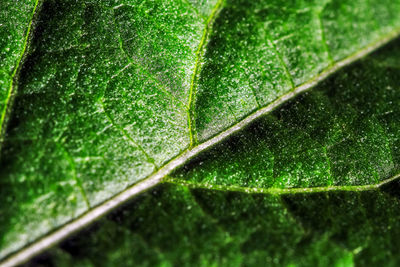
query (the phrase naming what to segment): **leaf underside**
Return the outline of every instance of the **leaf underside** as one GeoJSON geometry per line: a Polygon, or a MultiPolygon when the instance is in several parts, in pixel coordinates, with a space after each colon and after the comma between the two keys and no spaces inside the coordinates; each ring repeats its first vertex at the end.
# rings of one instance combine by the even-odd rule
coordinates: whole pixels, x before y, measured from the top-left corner
{"type": "MultiPolygon", "coordinates": [[[[308,83],[343,60],[396,35],[400,27],[400,2],[391,0],[355,1],[343,0],[285,3],[281,1],[79,1],[47,1],[28,1],[20,6],[11,1],[0,4],[0,36],[8,36],[12,41],[0,40],[0,108],[5,119],[1,122],[0,139],[0,259],[5,257],[156,172],[170,160],[206,141],[281,97],[308,83]],[[35,16],[39,16],[27,50],[29,33],[35,16]],[[16,21],[12,19],[20,13],[25,14],[16,21]]],[[[161,220],[149,228],[132,231],[120,228],[107,218],[101,224],[101,229],[90,234],[94,238],[78,242],[95,242],[109,231],[123,239],[121,251],[128,251],[137,243],[137,251],[159,262],[177,263],[187,258],[206,264],[219,263],[210,253],[222,249],[226,262],[245,262],[243,249],[262,259],[286,231],[293,236],[293,242],[309,242],[310,251],[328,250],[339,255],[334,261],[352,262],[361,247],[367,247],[371,239],[354,247],[331,241],[336,232],[324,228],[311,235],[296,214],[310,201],[310,207],[316,207],[320,198],[330,200],[330,194],[322,193],[311,196],[294,196],[289,208],[279,195],[248,195],[245,190],[284,189],[340,186],[359,191],[394,177],[399,172],[399,78],[399,43],[394,42],[377,53],[337,73],[313,90],[256,121],[224,142],[206,151],[166,178],[172,185],[161,186],[161,198],[148,196],[124,222],[136,224],[135,220],[161,220]],[[184,233],[201,226],[206,217],[209,222],[204,227],[210,231],[209,253],[198,228],[187,240],[199,239],[199,259],[186,247],[166,253],[163,249],[174,232],[180,241],[178,224],[184,233]],[[244,209],[249,205],[257,220],[234,223],[238,228],[234,235],[226,228],[230,217],[218,213],[217,209],[244,209]],[[270,231],[266,225],[283,221],[281,235],[263,249],[253,249],[245,243],[264,244],[249,237],[260,238],[256,231],[270,231]],[[254,197],[274,216],[267,218],[251,203],[254,197]],[[174,208],[194,206],[194,198],[204,198],[196,209],[183,214],[174,208]],[[224,199],[232,193],[219,191],[243,191],[233,193],[239,204],[228,207],[224,199]],[[162,208],[154,208],[154,201],[171,205],[171,210],[160,216],[162,208]],[[209,201],[215,204],[204,215],[202,207],[209,201]],[[160,238],[149,238],[150,232],[160,230],[160,238]],[[168,225],[165,214],[179,217],[168,225]],[[135,241],[128,242],[131,234],[135,241]]],[[[95,250],[75,259],[61,249],[50,252],[59,261],[95,261],[95,250]]],[[[357,205],[370,207],[360,196],[367,196],[367,192],[333,193],[357,205]]],[[[387,217],[395,208],[396,198],[375,190],[371,195],[388,206],[387,217]]],[[[298,256],[293,248],[288,248],[290,256],[276,256],[290,264],[298,256]]],[[[114,251],[103,255],[112,261],[114,251]]],[[[104,252],[112,243],[104,242],[104,252]]],[[[370,236],[376,232],[371,224],[370,236]]]]}

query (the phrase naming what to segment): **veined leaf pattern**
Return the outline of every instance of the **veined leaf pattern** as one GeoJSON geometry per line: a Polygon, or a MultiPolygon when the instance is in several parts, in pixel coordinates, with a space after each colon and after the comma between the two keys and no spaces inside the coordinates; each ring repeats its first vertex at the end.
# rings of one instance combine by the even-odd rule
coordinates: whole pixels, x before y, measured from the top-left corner
{"type": "MultiPolygon", "coordinates": [[[[343,0],[284,3],[280,1],[87,1],[46,1],[34,3],[27,18],[38,17],[32,41],[28,50],[13,50],[19,60],[26,58],[19,74],[14,106],[6,108],[12,116],[2,145],[0,176],[0,197],[1,205],[0,232],[3,237],[0,246],[0,258],[4,257],[82,215],[138,182],[153,175],[162,178],[184,161],[220,141],[290,98],[314,85],[329,74],[397,36],[400,25],[398,1],[355,1],[343,0]],[[31,15],[37,5],[41,5],[40,13],[31,15]]],[[[14,11],[6,9],[1,18],[10,19],[14,11]]],[[[4,80],[13,90],[13,77],[4,80]]],[[[17,45],[24,48],[27,44],[26,37],[17,45]]],[[[389,164],[385,176],[393,171],[394,165],[389,164]]],[[[8,65],[17,73],[18,65],[8,65]]],[[[325,184],[311,181],[308,186],[325,184]]],[[[20,31],[29,34],[28,29],[20,31]]]]}

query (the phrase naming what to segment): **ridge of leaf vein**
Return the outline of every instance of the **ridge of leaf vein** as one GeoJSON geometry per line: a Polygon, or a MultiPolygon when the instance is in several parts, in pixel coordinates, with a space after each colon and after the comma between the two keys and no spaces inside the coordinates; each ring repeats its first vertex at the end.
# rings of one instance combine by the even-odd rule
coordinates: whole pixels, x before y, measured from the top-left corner
{"type": "Polygon", "coordinates": [[[126,138],[136,147],[139,149],[146,158],[146,159],[149,163],[153,164],[156,169],[158,169],[158,167],[155,163],[155,160],[147,153],[145,149],[128,134],[125,129],[124,130],[121,126],[114,122],[113,118],[110,115],[105,108],[105,107],[104,103],[102,99],[99,99],[98,102],[100,104],[107,119],[111,124],[112,125],[126,138]]]}
{"type": "Polygon", "coordinates": [[[196,52],[196,59],[194,68],[190,84],[188,104],[187,106],[188,112],[188,122],[190,142],[189,147],[192,148],[196,140],[195,141],[194,125],[193,127],[194,121],[194,107],[193,109],[194,102],[193,98],[195,93],[196,85],[196,79],[200,71],[201,65],[201,61],[207,41],[207,40],[212,29],[212,25],[224,1],[225,0],[218,0],[212,11],[210,15],[207,19],[205,23],[205,27],[203,31],[202,37],[199,44],[198,48],[196,52]]]}
{"type": "Polygon", "coordinates": [[[269,39],[267,39],[269,45],[273,50],[282,68],[283,68],[288,80],[289,80],[291,87],[292,90],[295,90],[295,84],[293,78],[293,77],[290,72],[286,63],[283,58],[281,54],[278,50],[273,41],[269,39]]]}
{"type": "MultiPolygon", "coordinates": [[[[167,95],[172,99],[178,102],[182,105],[185,106],[185,104],[168,90],[165,87],[154,75],[149,72],[145,66],[142,65],[140,61],[129,56],[129,55],[125,49],[123,43],[121,34],[120,29],[115,19],[116,15],[115,14],[115,9],[113,9],[113,23],[117,31],[119,48],[122,53],[126,58],[128,61],[130,63],[117,73],[118,74],[120,73],[128,67],[128,65],[135,65],[142,73],[147,78],[151,81],[155,83],[157,89],[158,89],[163,92],[167,95]]],[[[110,78],[112,79],[115,75],[114,75],[110,78]]]]}
{"type": "Polygon", "coordinates": [[[2,137],[1,136],[4,130],[4,123],[6,118],[5,117],[7,112],[9,108],[10,102],[12,97],[12,93],[14,88],[14,81],[15,79],[23,59],[28,47],[28,43],[33,23],[34,18],[39,5],[39,0],[36,0],[35,3],[28,26],[25,37],[24,36],[23,48],[18,58],[17,63],[11,75],[11,79],[4,106],[2,110],[1,109],[0,122],[0,142],[2,137]]]}
{"type": "Polygon", "coordinates": [[[202,216],[207,218],[220,233],[225,233],[226,242],[231,242],[233,239],[230,233],[222,226],[217,218],[203,207],[194,194],[191,192],[189,187],[183,187],[184,192],[189,196],[192,201],[192,203],[196,205],[199,211],[202,215],[202,216]]]}
{"type": "Polygon", "coordinates": [[[334,60],[328,45],[325,34],[325,27],[322,19],[322,15],[326,7],[331,1],[332,0],[328,0],[328,1],[324,3],[321,9],[317,13],[318,24],[321,36],[321,41],[323,46],[326,51],[330,66],[334,64],[334,60]]]}
{"type": "Polygon", "coordinates": [[[320,187],[282,188],[259,188],[249,187],[220,185],[204,184],[189,182],[182,181],[178,181],[174,179],[169,178],[164,180],[163,183],[175,184],[178,185],[185,186],[192,189],[206,189],[219,191],[240,192],[250,194],[263,194],[282,195],[314,193],[330,192],[341,191],[345,191],[358,192],[369,191],[378,189],[387,184],[393,181],[400,179],[400,173],[391,177],[380,182],[375,184],[365,185],[355,185],[333,186],[329,185],[320,187]]]}
{"type": "Polygon", "coordinates": [[[286,213],[284,214],[287,216],[294,222],[295,222],[297,226],[301,229],[302,233],[305,235],[307,232],[306,228],[304,224],[301,220],[298,220],[289,207],[287,202],[284,199],[284,195],[274,195],[278,198],[281,205],[286,213]]]}
{"type": "Polygon", "coordinates": [[[67,149],[61,143],[57,143],[57,145],[62,151],[66,160],[67,160],[70,165],[72,169],[73,175],[73,179],[74,179],[87,207],[89,210],[91,207],[90,203],[89,201],[85,190],[82,184],[82,181],[78,178],[76,169],[76,165],[71,155],[67,149]]]}

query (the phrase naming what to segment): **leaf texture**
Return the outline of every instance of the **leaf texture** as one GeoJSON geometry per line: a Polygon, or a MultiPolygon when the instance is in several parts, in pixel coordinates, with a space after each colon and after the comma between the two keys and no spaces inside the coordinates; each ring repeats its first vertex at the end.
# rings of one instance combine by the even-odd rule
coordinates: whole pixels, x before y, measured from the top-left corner
{"type": "MultiPolygon", "coordinates": [[[[169,161],[196,147],[282,97],[317,81],[322,74],[340,68],[343,63],[397,35],[400,25],[398,1],[297,1],[290,3],[279,1],[132,1],[48,1],[43,1],[29,54],[18,78],[18,93],[1,153],[0,184],[0,243],[0,259],[90,210],[135,183],[159,171],[169,161]]],[[[337,139],[320,136],[320,145],[310,139],[303,146],[310,156],[299,155],[292,165],[284,166],[288,158],[273,167],[269,166],[259,171],[274,172],[273,187],[323,186],[327,184],[353,185],[370,184],[385,179],[397,170],[397,162],[388,158],[394,138],[387,137],[386,146],[375,140],[384,130],[376,128],[372,119],[359,122],[366,133],[353,134],[358,122],[344,123],[349,127],[342,130],[335,128],[335,121],[326,122],[325,129],[339,135],[337,139]],[[334,145],[350,133],[349,143],[365,135],[371,146],[379,145],[376,156],[383,156],[380,163],[370,168],[368,158],[354,164],[361,168],[333,166],[331,172],[322,164],[330,160],[330,145],[340,152],[340,147],[334,145]],[[315,159],[317,172],[311,163],[325,148],[324,162],[315,159]],[[303,172],[309,175],[306,183],[298,181],[303,172]],[[351,183],[345,179],[352,170],[354,178],[351,183]],[[329,180],[322,176],[330,172],[329,180]],[[372,179],[369,175],[371,170],[375,172],[372,179]]],[[[258,129],[278,126],[277,136],[292,134],[280,123],[266,120],[258,129]]],[[[283,158],[296,151],[294,139],[283,138],[280,146],[288,146],[283,158]]],[[[181,178],[208,183],[209,175],[183,174],[181,178]]],[[[347,100],[340,90],[336,99],[324,108],[333,113],[335,101],[347,100]]],[[[248,181],[241,182],[228,180],[221,185],[248,186],[248,181]]],[[[356,94],[366,92],[359,86],[353,85],[347,88],[356,94]]],[[[337,123],[341,125],[344,114],[339,112],[331,115],[340,117],[337,123]]],[[[300,112],[314,112],[306,106],[299,107],[300,112]]],[[[381,101],[398,97],[394,91],[381,101]]],[[[347,74],[340,74],[337,82],[339,86],[347,74]]],[[[396,106],[384,106],[388,115],[396,106]]],[[[271,187],[269,180],[256,187],[271,187]]],[[[357,110],[349,109],[350,115],[357,118],[357,110]]],[[[328,101],[322,92],[314,97],[328,101]]],[[[385,85],[395,85],[392,75],[385,85]]],[[[255,177],[250,177],[251,186],[255,187],[255,177]]],[[[221,174],[223,164],[214,170],[221,174]]]]}
{"type": "Polygon", "coordinates": [[[291,101],[253,124],[226,142],[205,153],[175,173],[175,177],[115,211],[97,223],[29,262],[26,266],[110,266],[117,265],[140,266],[395,266],[400,262],[397,248],[400,237],[399,227],[400,191],[399,172],[400,152],[400,122],[398,104],[400,97],[399,78],[400,40],[397,40],[373,55],[344,69],[311,91],[291,101]],[[390,177],[392,182],[373,185],[390,177]],[[270,159],[276,159],[272,169],[270,159]],[[331,147],[324,150],[324,143],[331,147]]]}
{"type": "Polygon", "coordinates": [[[7,114],[12,103],[15,87],[15,81],[17,78],[17,73],[27,48],[32,25],[37,8],[38,10],[39,1],[25,1],[15,4],[15,1],[9,1],[7,0],[0,3],[0,88],[0,148],[3,141],[2,136],[5,129],[6,121],[8,117],[7,114]]]}
{"type": "Polygon", "coordinates": [[[163,184],[150,193],[146,193],[134,202],[111,214],[93,226],[34,259],[27,266],[162,266],[349,266],[397,266],[400,261],[397,248],[399,237],[399,187],[397,183],[395,192],[390,190],[361,192],[344,191],[281,195],[220,191],[205,189],[190,189],[184,186],[163,184]]]}
{"type": "Polygon", "coordinates": [[[399,67],[400,57],[399,40],[373,55],[361,60],[350,67],[343,69],[311,91],[299,96],[296,100],[284,105],[277,110],[253,123],[251,126],[199,156],[172,175],[188,185],[224,189],[251,190],[255,191],[265,189],[279,192],[280,189],[337,186],[356,190],[358,186],[362,187],[381,183],[400,173],[400,122],[398,114],[400,114],[400,78],[399,67]]]}

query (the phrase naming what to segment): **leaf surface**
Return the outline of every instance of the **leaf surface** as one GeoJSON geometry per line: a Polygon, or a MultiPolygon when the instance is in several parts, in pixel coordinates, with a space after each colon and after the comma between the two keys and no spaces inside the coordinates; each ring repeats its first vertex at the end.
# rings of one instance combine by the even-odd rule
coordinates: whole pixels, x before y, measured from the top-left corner
{"type": "Polygon", "coordinates": [[[372,55],[339,72],[311,91],[291,101],[253,124],[225,142],[200,156],[175,173],[169,181],[146,193],[108,215],[97,223],[45,253],[33,259],[29,264],[68,266],[126,265],[133,266],[368,266],[397,266],[400,261],[398,250],[400,235],[400,185],[399,180],[400,154],[399,81],[400,39],[372,55]]]}
{"type": "Polygon", "coordinates": [[[323,192],[308,194],[278,195],[220,191],[205,189],[189,189],[184,186],[164,184],[101,220],[98,224],[65,241],[61,245],[34,259],[28,266],[99,266],[117,265],[136,266],[180,265],[185,266],[311,266],[374,266],[379,265],[396,266],[400,260],[397,248],[399,237],[399,205],[398,184],[395,191],[341,192],[323,192]]]}
{"type": "Polygon", "coordinates": [[[339,186],[344,189],[354,190],[368,186],[372,187],[400,173],[400,126],[399,122],[400,78],[399,67],[400,57],[399,40],[382,50],[336,73],[311,91],[307,92],[268,115],[261,118],[242,131],[197,157],[181,169],[171,175],[188,185],[231,190],[267,190],[279,192],[289,188],[313,188],[317,191],[319,187],[339,186]]]}
{"type": "Polygon", "coordinates": [[[15,88],[15,81],[17,78],[17,73],[21,64],[25,52],[27,48],[32,25],[37,8],[38,10],[39,1],[23,1],[17,4],[13,1],[5,0],[0,3],[0,88],[0,148],[3,141],[2,136],[5,129],[7,114],[9,111],[13,99],[15,88]]]}
{"type": "MultiPolygon", "coordinates": [[[[218,134],[229,135],[234,125],[249,123],[245,119],[263,109],[265,113],[283,101],[310,87],[328,74],[396,36],[400,26],[398,1],[338,1],[325,1],[285,3],[278,1],[254,1],[250,2],[230,1],[191,2],[187,1],[66,1],[44,1],[29,53],[18,78],[18,93],[1,153],[0,184],[0,235],[0,258],[7,256],[88,211],[150,175],[164,174],[172,170],[162,167],[171,160],[185,161],[184,153],[194,155],[219,139],[211,139],[218,134]]],[[[366,135],[372,146],[383,130],[375,129],[373,118],[361,123],[366,133],[353,134],[356,123],[341,132],[328,123],[325,127],[338,135],[337,139],[320,137],[321,144],[313,143],[311,139],[302,146],[309,151],[311,160],[299,153],[298,165],[285,165],[291,152],[296,152],[295,139],[286,138],[289,147],[277,167],[268,167],[259,171],[275,172],[273,180],[274,187],[321,186],[328,184],[353,185],[370,184],[386,178],[397,169],[396,161],[387,159],[392,139],[388,138],[386,147],[379,142],[378,156],[384,156],[375,167],[368,167],[368,158],[359,164],[364,173],[374,170],[375,180],[361,174],[353,183],[346,182],[346,170],[339,171],[337,181],[333,173],[325,180],[322,175],[328,172],[318,159],[316,167],[311,166],[312,157],[336,142],[350,133],[352,138],[366,135]],[[305,172],[311,177],[306,184],[296,181],[305,172]],[[312,168],[320,168],[319,174],[312,168]]],[[[184,179],[199,180],[201,184],[209,178],[186,174],[184,179]]],[[[235,181],[229,184],[229,179],[222,185],[249,186],[235,181]]],[[[269,126],[262,122],[260,130],[274,126],[273,121],[269,126]]],[[[266,179],[258,188],[271,186],[266,179]]],[[[356,94],[357,84],[347,88],[356,94]]],[[[283,125],[276,134],[287,131],[283,125]]],[[[388,76],[389,82],[394,82],[393,77],[388,76]]],[[[358,117],[357,109],[351,115],[358,117]]],[[[301,112],[308,112],[306,105],[301,112]]],[[[345,116],[339,112],[336,116],[345,116]]]]}

